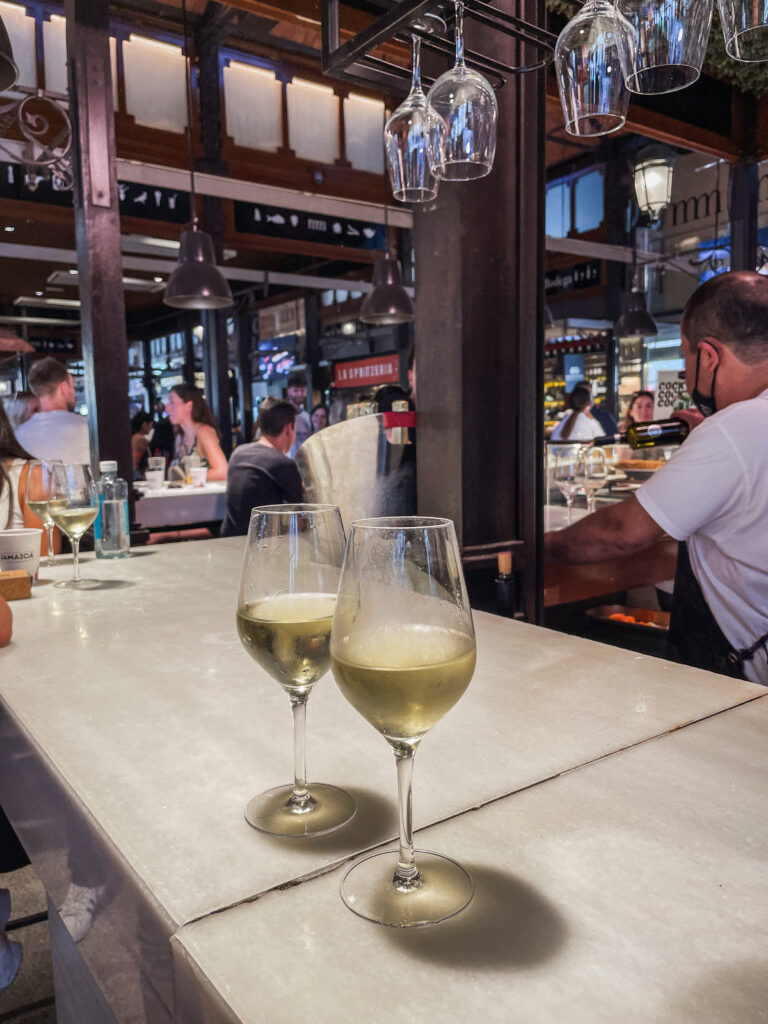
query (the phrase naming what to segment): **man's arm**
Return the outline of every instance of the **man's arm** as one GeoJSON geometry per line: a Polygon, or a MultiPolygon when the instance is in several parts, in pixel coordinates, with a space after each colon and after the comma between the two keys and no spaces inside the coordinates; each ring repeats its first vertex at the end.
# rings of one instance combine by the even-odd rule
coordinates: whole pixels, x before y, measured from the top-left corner
{"type": "Polygon", "coordinates": [[[544,553],[545,563],[587,564],[628,555],[649,546],[663,537],[665,533],[644,509],[634,495],[614,506],[605,508],[560,531],[547,533],[544,538],[544,553]]]}

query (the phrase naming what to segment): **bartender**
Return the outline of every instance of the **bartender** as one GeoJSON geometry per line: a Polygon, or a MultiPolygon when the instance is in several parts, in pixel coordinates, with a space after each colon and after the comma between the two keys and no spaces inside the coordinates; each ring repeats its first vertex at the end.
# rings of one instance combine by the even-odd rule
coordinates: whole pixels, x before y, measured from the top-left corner
{"type": "Polygon", "coordinates": [[[754,272],[734,272],[712,278],[694,293],[684,311],[681,328],[687,387],[702,418],[672,459],[626,501],[599,511],[564,530],[545,535],[545,558],[548,563],[587,564],[638,552],[668,534],[680,543],[670,626],[670,656],[679,662],[768,685],[768,428],[768,279],[754,272]]]}

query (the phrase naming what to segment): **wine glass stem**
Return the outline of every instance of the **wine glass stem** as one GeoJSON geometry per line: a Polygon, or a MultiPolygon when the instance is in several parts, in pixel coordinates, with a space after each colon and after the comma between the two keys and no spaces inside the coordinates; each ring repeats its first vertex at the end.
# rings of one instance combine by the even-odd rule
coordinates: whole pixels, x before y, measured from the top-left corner
{"type": "Polygon", "coordinates": [[[421,90],[420,55],[420,51],[421,41],[419,36],[413,34],[412,39],[412,92],[421,90]]]}
{"type": "Polygon", "coordinates": [[[570,498],[566,498],[567,510],[567,521],[569,525],[572,521],[573,501],[573,497],[568,497],[570,498]]]}
{"type": "Polygon", "coordinates": [[[417,888],[422,884],[414,856],[412,826],[412,792],[413,770],[415,751],[407,749],[396,749],[395,754],[398,782],[399,828],[400,836],[398,865],[394,877],[394,885],[401,891],[409,891],[417,888]]]}
{"type": "Polygon", "coordinates": [[[307,697],[302,699],[292,700],[292,708],[294,732],[294,785],[290,800],[294,804],[304,805],[310,798],[306,777],[306,765],[305,732],[307,697]]]}
{"type": "Polygon", "coordinates": [[[48,566],[54,566],[56,563],[54,551],[54,524],[50,522],[46,524],[48,553],[47,562],[48,566]]]}
{"type": "Polygon", "coordinates": [[[587,509],[589,513],[595,512],[595,494],[591,491],[587,491],[587,509]]]}
{"type": "Polygon", "coordinates": [[[80,582],[79,559],[79,550],[80,538],[71,538],[73,553],[73,582],[80,582]]]}
{"type": "Polygon", "coordinates": [[[455,32],[456,66],[463,66],[465,62],[464,53],[464,35],[463,31],[464,5],[462,0],[456,0],[455,7],[455,32]]]}

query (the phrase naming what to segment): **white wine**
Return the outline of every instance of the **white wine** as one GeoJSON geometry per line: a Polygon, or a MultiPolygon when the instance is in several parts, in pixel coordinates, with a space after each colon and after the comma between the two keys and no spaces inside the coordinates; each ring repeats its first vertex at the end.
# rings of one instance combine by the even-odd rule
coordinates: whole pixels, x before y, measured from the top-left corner
{"type": "Polygon", "coordinates": [[[49,525],[52,521],[49,510],[49,500],[43,500],[39,501],[31,500],[27,500],[27,506],[41,521],[45,525],[49,525]]]}
{"type": "Polygon", "coordinates": [[[280,595],[245,604],[237,609],[237,630],[242,644],[254,660],[292,694],[298,696],[307,693],[315,682],[327,672],[330,663],[329,641],[336,601],[336,594],[320,593],[299,593],[280,595]]]}
{"type": "Polygon", "coordinates": [[[418,742],[462,696],[473,675],[476,659],[475,638],[457,631],[436,626],[413,625],[396,627],[390,626],[360,630],[335,642],[331,662],[335,678],[343,694],[353,707],[393,744],[418,742]]]}
{"type": "Polygon", "coordinates": [[[51,502],[50,514],[53,521],[70,539],[79,539],[86,531],[94,521],[98,512],[98,506],[55,508],[56,502],[51,502]]]}

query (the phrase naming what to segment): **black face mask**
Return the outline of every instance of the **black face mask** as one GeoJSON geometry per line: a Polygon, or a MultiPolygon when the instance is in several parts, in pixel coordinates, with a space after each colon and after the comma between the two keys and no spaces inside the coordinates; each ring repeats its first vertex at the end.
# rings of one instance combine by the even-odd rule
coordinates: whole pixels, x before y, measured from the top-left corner
{"type": "Polygon", "coordinates": [[[698,389],[698,382],[701,350],[699,348],[697,355],[696,376],[693,391],[691,396],[694,404],[702,415],[706,418],[713,415],[717,411],[717,407],[714,393],[715,389],[715,383],[719,366],[716,366],[712,376],[711,388],[712,392],[710,396],[703,395],[698,389]]]}

